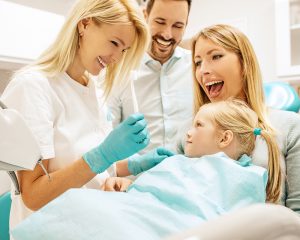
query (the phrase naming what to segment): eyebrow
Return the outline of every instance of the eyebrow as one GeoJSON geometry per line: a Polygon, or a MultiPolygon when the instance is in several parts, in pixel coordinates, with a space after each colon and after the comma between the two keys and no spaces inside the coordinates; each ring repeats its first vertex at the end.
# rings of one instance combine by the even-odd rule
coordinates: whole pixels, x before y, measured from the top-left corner
{"type": "Polygon", "coordinates": [[[199,123],[202,125],[204,125],[204,122],[198,119],[194,121],[194,124],[199,123]]]}
{"type": "MultiPolygon", "coordinates": [[[[213,51],[218,51],[220,50],[215,48],[210,50],[206,53],[206,55],[210,55],[213,51]]],[[[202,58],[198,55],[197,54],[194,58],[194,59],[198,58],[202,58]]]]}

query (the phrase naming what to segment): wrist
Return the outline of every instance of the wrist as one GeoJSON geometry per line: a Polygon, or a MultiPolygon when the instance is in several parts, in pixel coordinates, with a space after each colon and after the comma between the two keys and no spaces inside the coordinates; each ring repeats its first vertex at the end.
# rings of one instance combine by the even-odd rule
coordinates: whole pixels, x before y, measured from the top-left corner
{"type": "Polygon", "coordinates": [[[129,171],[128,166],[128,159],[124,160],[123,160],[116,162],[116,173],[117,177],[125,177],[133,174],[129,171]]]}
{"type": "Polygon", "coordinates": [[[99,146],[91,150],[83,155],[82,157],[84,160],[88,165],[93,172],[97,174],[103,172],[108,168],[109,168],[112,163],[108,161],[107,157],[102,148],[100,144],[99,146]]]}
{"type": "Polygon", "coordinates": [[[130,173],[130,174],[135,176],[142,172],[142,170],[139,163],[140,162],[138,158],[141,156],[139,154],[135,154],[130,157],[129,157],[127,162],[128,170],[130,173]]]}

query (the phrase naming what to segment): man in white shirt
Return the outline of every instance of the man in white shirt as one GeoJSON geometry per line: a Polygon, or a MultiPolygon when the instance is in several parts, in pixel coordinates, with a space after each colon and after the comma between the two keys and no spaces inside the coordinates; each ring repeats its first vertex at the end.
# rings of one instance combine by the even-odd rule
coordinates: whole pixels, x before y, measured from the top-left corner
{"type": "MultiPolygon", "coordinates": [[[[143,113],[148,123],[148,128],[150,132],[150,143],[148,147],[141,152],[146,152],[158,146],[163,146],[175,151],[176,139],[176,135],[182,124],[188,119],[192,119],[193,94],[192,89],[192,60],[190,51],[177,46],[181,41],[188,21],[188,17],[191,5],[191,0],[149,0],[144,11],[145,17],[149,26],[152,37],[148,51],[145,54],[139,70],[132,74],[132,79],[136,97],[139,108],[139,112],[143,113]]],[[[114,127],[135,111],[134,104],[135,97],[132,90],[132,87],[129,82],[126,87],[120,87],[115,89],[112,93],[109,99],[109,106],[112,112],[114,127]]]]}

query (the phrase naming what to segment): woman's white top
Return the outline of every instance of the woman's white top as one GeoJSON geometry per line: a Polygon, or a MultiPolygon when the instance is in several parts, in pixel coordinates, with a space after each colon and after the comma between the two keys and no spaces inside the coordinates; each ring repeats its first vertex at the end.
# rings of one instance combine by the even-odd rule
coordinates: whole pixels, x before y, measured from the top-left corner
{"type": "MultiPolygon", "coordinates": [[[[14,77],[5,90],[1,98],[4,103],[10,108],[16,109],[22,114],[37,140],[39,144],[42,156],[42,159],[50,159],[48,171],[53,172],[66,166],[81,158],[83,154],[100,144],[106,137],[112,128],[111,123],[107,119],[107,109],[104,104],[102,97],[102,92],[96,86],[93,80],[89,81],[88,86],[84,86],[69,77],[66,73],[62,73],[52,78],[47,77],[41,72],[30,70],[26,71],[14,77]]],[[[15,195],[12,188],[12,200],[10,222],[11,229],[22,220],[32,213],[24,204],[20,195],[15,195]]],[[[106,172],[99,174],[84,186],[86,188],[100,188],[104,181],[107,177],[116,175],[115,167],[111,166],[106,172]]]]}

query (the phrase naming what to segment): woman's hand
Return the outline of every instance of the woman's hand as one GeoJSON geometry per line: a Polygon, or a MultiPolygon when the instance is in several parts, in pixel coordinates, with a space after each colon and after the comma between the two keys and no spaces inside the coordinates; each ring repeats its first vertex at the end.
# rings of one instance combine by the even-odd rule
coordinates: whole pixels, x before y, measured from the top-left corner
{"type": "Polygon", "coordinates": [[[89,166],[94,173],[100,173],[104,171],[112,164],[117,161],[122,160],[134,154],[143,149],[148,145],[150,140],[146,121],[143,114],[136,113],[130,116],[114,129],[110,133],[102,143],[98,146],[85,154],[84,154],[83,158],[89,166]]]}
{"type": "Polygon", "coordinates": [[[101,189],[105,191],[110,191],[125,192],[128,188],[130,184],[131,186],[132,181],[130,179],[118,177],[109,177],[111,178],[107,178],[101,189]]]}
{"type": "Polygon", "coordinates": [[[136,175],[142,172],[150,169],[158,164],[166,158],[170,157],[174,155],[174,153],[162,147],[157,147],[159,148],[154,149],[143,155],[134,155],[128,158],[128,170],[132,175],[136,175]]]}

